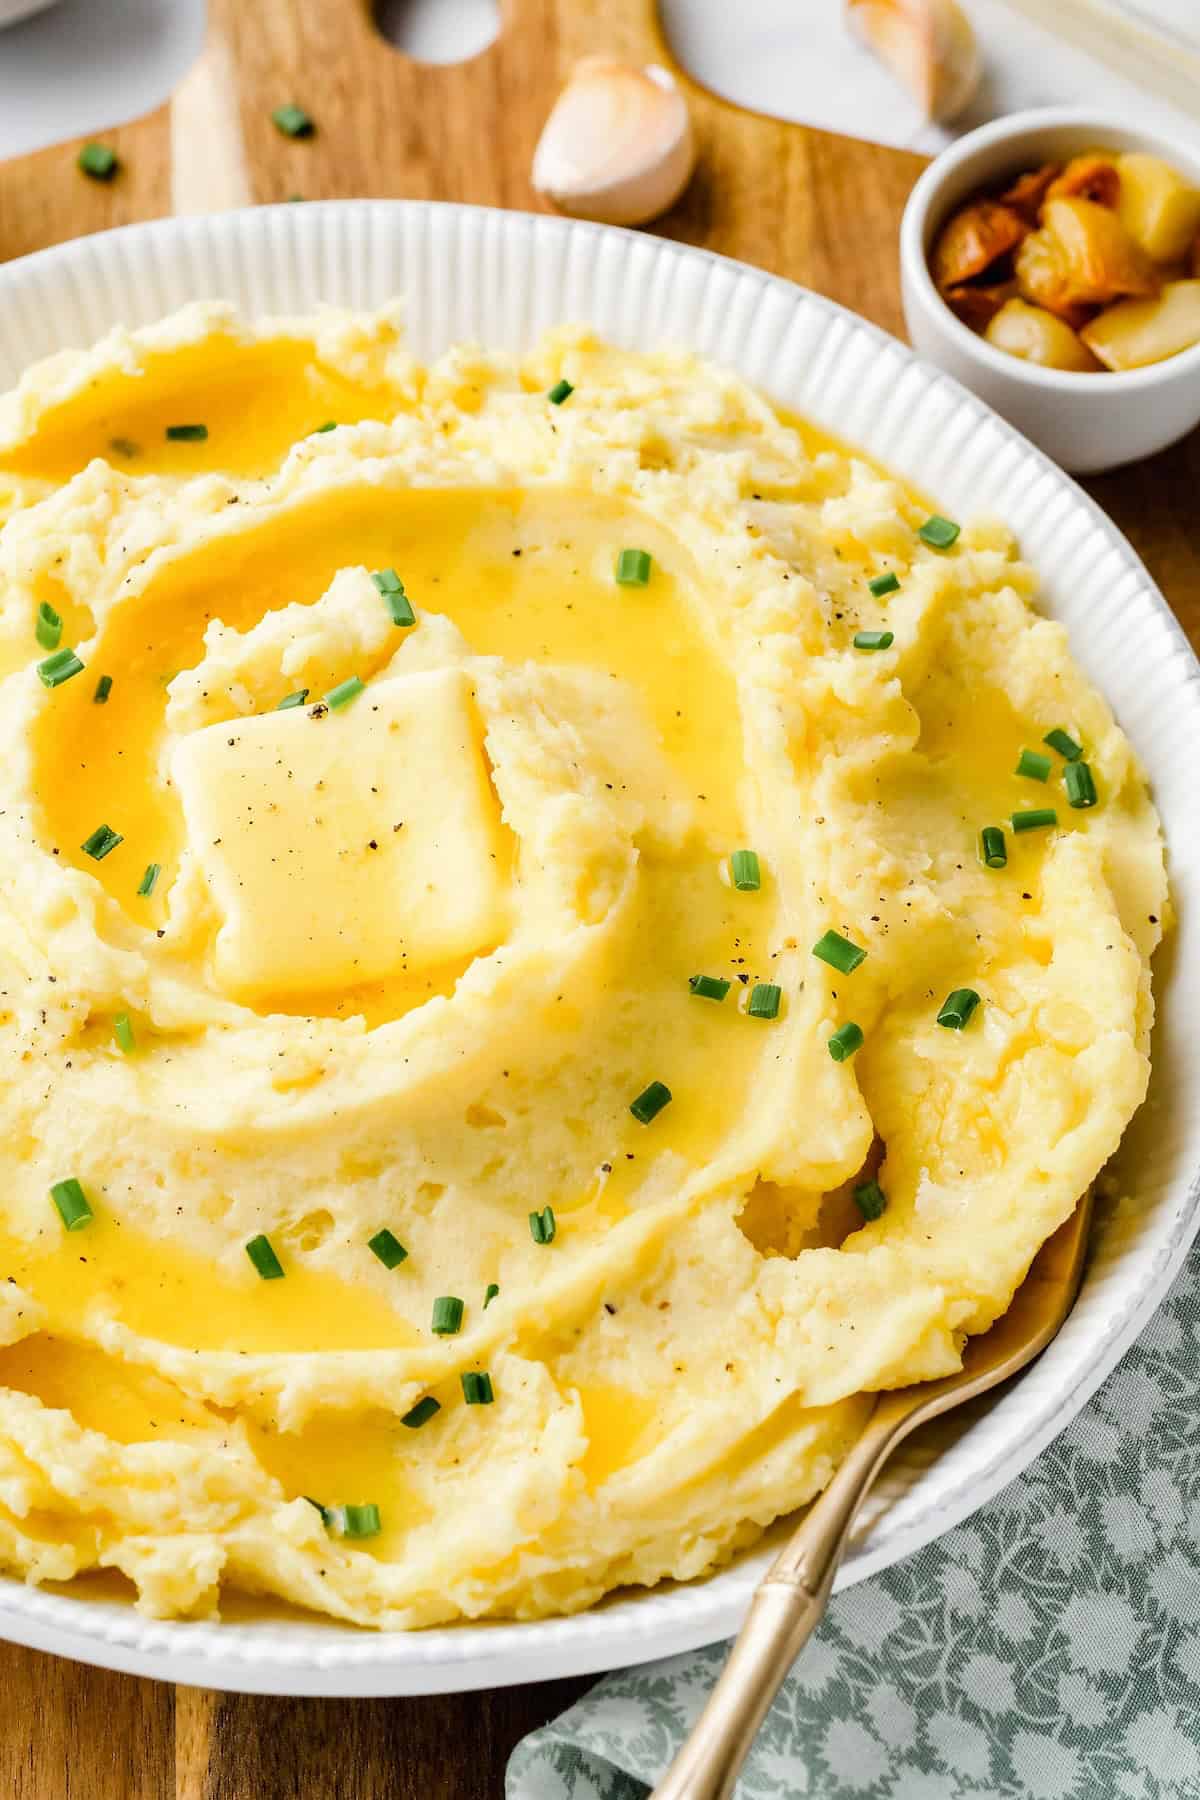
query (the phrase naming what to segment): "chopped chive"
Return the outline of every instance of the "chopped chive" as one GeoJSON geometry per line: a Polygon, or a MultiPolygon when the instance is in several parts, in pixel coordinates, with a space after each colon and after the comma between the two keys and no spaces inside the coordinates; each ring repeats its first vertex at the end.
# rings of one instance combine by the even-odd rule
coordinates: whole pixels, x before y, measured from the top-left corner
{"type": "Polygon", "coordinates": [[[878,1219],[887,1208],[887,1197],[874,1179],[858,1184],[853,1189],[854,1200],[866,1220],[872,1221],[878,1219]]]}
{"type": "Polygon", "coordinates": [[[727,980],[706,975],[695,975],[689,978],[689,990],[694,995],[719,1002],[723,1001],[729,990],[731,983],[727,980]]]}
{"type": "Polygon", "coordinates": [[[359,676],[353,675],[328,692],[324,695],[325,704],[332,710],[338,709],[350,703],[364,690],[365,684],[359,676]]]}
{"type": "Polygon", "coordinates": [[[864,651],[880,651],[889,649],[894,642],[894,633],[889,630],[867,630],[858,632],[854,635],[853,644],[855,648],[864,651]]]}
{"type": "Polygon", "coordinates": [[[313,1497],[305,1494],[302,1498],[317,1511],[320,1516],[323,1523],[327,1523],[327,1509],[322,1503],[313,1497]]]}
{"type": "Polygon", "coordinates": [[[574,391],[573,385],[564,378],[560,378],[547,393],[547,400],[556,405],[561,405],[574,391]]]}
{"type": "Polygon", "coordinates": [[[827,1047],[832,1058],[839,1063],[849,1059],[860,1049],[864,1041],[863,1029],[853,1022],[847,1022],[830,1036],[827,1047]]]}
{"type": "Polygon", "coordinates": [[[201,423],[182,423],[174,425],[167,426],[165,432],[166,439],[170,441],[193,442],[205,441],[208,437],[208,426],[201,423]]]}
{"type": "Polygon", "coordinates": [[[651,570],[651,555],[644,550],[625,548],[619,552],[615,567],[615,578],[618,584],[644,586],[648,584],[651,570]]]}
{"type": "Polygon", "coordinates": [[[672,1096],[670,1089],[662,1082],[657,1080],[650,1083],[632,1102],[629,1109],[633,1116],[642,1124],[648,1124],[670,1103],[672,1096]]]}
{"type": "Polygon", "coordinates": [[[284,697],[277,705],[276,710],[287,710],[303,706],[308,697],[310,689],[303,688],[284,697]]]}
{"type": "Polygon", "coordinates": [[[552,1243],[556,1234],[556,1221],[552,1207],[548,1204],[540,1212],[534,1211],[529,1214],[529,1228],[534,1242],[539,1245],[552,1243]]]}
{"type": "Polygon", "coordinates": [[[937,549],[946,549],[953,545],[959,536],[962,527],[940,515],[934,514],[918,530],[918,537],[928,545],[937,549]]]}
{"type": "Polygon", "coordinates": [[[314,136],[315,124],[313,120],[302,107],[294,103],[286,103],[274,109],[271,114],[272,122],[282,134],[292,138],[302,138],[314,136]]]}
{"type": "Polygon", "coordinates": [[[500,1289],[497,1283],[493,1282],[488,1284],[485,1293],[483,1304],[483,1310],[486,1310],[490,1303],[500,1294],[500,1289]]]}
{"type": "Polygon", "coordinates": [[[1052,766],[1051,759],[1040,753],[1024,747],[1020,753],[1015,771],[1017,775],[1043,782],[1047,782],[1052,766]]]}
{"type": "Polygon", "coordinates": [[[81,1185],[77,1179],[69,1178],[51,1185],[50,1194],[66,1230],[75,1231],[87,1225],[93,1219],[93,1212],[81,1185]]]}
{"type": "Polygon", "coordinates": [[[761,874],[758,854],[752,850],[739,850],[732,853],[729,860],[730,871],[733,887],[739,891],[758,891],[761,886],[761,874]]]}
{"type": "Polygon", "coordinates": [[[386,606],[392,621],[397,627],[405,628],[415,625],[415,615],[411,603],[403,592],[397,594],[391,593],[384,596],[386,606]]]}
{"type": "Polygon", "coordinates": [[[398,1266],[408,1257],[408,1251],[387,1227],[381,1229],[368,1240],[368,1247],[389,1271],[398,1266]]]}
{"type": "Polygon", "coordinates": [[[113,681],[111,676],[105,674],[100,676],[93,696],[94,704],[106,704],[112,689],[113,681]]]}
{"type": "Polygon", "coordinates": [[[393,623],[398,626],[405,627],[415,625],[415,615],[402,583],[395,570],[390,568],[373,572],[372,580],[383,599],[393,623]]]}
{"type": "Polygon", "coordinates": [[[1079,809],[1091,808],[1097,804],[1097,791],[1089,765],[1083,761],[1068,762],[1064,770],[1064,780],[1070,806],[1079,809]]]}
{"type": "Polygon", "coordinates": [[[146,868],[137,889],[138,897],[149,897],[153,893],[161,872],[161,865],[154,863],[149,863],[146,868]]]}
{"type": "Polygon", "coordinates": [[[93,831],[81,846],[83,852],[98,861],[102,860],[124,841],[122,835],[114,831],[106,824],[102,824],[93,831]]]}
{"type": "Polygon", "coordinates": [[[946,1028],[961,1031],[965,1028],[980,1002],[980,996],[974,989],[962,988],[950,993],[937,1015],[937,1023],[946,1028]]]}
{"type": "Polygon", "coordinates": [[[419,1429],[441,1410],[440,1402],[431,1395],[426,1395],[420,1400],[405,1414],[401,1416],[400,1423],[410,1429],[419,1429]]]}
{"type": "Polygon", "coordinates": [[[284,1277],[285,1272],[272,1245],[265,1234],[259,1234],[245,1244],[246,1253],[260,1277],[264,1280],[272,1280],[284,1277]]]}
{"type": "Polygon", "coordinates": [[[440,1296],[434,1299],[432,1313],[431,1330],[437,1335],[453,1335],[458,1333],[461,1327],[464,1310],[464,1303],[461,1298],[453,1296],[440,1296]]]}
{"type": "Polygon", "coordinates": [[[989,826],[982,829],[980,836],[980,857],[985,866],[992,868],[1004,868],[1007,864],[1007,851],[1003,830],[997,827],[989,826]]]}
{"type": "Polygon", "coordinates": [[[77,165],[81,171],[94,180],[103,181],[110,181],[119,169],[119,159],[110,147],[97,142],[90,142],[81,147],[77,157],[77,165]]]}
{"type": "Polygon", "coordinates": [[[1069,762],[1077,761],[1083,754],[1083,747],[1078,743],[1062,728],[1054,728],[1044,736],[1043,742],[1060,753],[1069,762]]]}
{"type": "Polygon", "coordinates": [[[1013,812],[1011,816],[1011,823],[1014,834],[1056,825],[1058,821],[1057,812],[1053,807],[1013,812]]]}
{"type": "Polygon", "coordinates": [[[337,428],[338,421],[333,420],[328,420],[315,428],[314,435],[327,433],[337,428]]]}
{"type": "Polygon", "coordinates": [[[778,1017],[781,998],[781,988],[775,984],[760,982],[755,984],[750,994],[746,1010],[749,1017],[772,1020],[778,1017]]]}
{"type": "Polygon", "coordinates": [[[858,968],[867,957],[866,951],[835,931],[829,928],[811,949],[813,955],[844,974],[849,974],[858,968]]]}
{"type": "Polygon", "coordinates": [[[63,647],[37,664],[37,674],[45,687],[52,689],[62,684],[84,669],[84,664],[70,647],[63,647]]]}
{"type": "Polygon", "coordinates": [[[378,1506],[374,1503],[347,1504],[323,1508],[323,1516],[327,1528],[333,1535],[348,1539],[361,1539],[378,1535],[381,1529],[381,1518],[378,1506]]]}
{"type": "Polygon", "coordinates": [[[59,646],[62,632],[62,618],[48,602],[43,601],[38,606],[35,623],[35,636],[38,643],[47,650],[54,650],[59,646]]]}
{"type": "Polygon", "coordinates": [[[491,1404],[495,1399],[490,1375],[486,1372],[463,1371],[460,1377],[465,1402],[469,1405],[491,1404]]]}
{"type": "Polygon", "coordinates": [[[889,571],[868,581],[867,585],[871,594],[876,597],[883,597],[900,589],[900,582],[894,571],[889,571]]]}
{"type": "Polygon", "coordinates": [[[123,1013],[114,1017],[113,1026],[113,1036],[118,1046],[124,1054],[129,1055],[133,1053],[136,1047],[136,1041],[131,1021],[127,1013],[123,1013]]]}

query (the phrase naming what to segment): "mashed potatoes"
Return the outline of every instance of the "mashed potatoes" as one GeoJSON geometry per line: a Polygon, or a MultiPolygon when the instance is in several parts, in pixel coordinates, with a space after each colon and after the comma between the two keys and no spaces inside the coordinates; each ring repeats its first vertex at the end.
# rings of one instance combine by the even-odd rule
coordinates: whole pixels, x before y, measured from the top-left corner
{"type": "Polygon", "coordinates": [[[631,355],[561,334],[521,361],[463,348],[419,369],[389,314],[250,327],[212,306],[41,364],[0,407],[0,1060],[0,1563],[37,1581],[115,1567],[153,1614],[212,1613],[227,1583],[376,1627],[581,1608],[616,1584],[698,1575],[820,1489],[862,1424],[870,1389],[941,1375],[1005,1307],[1034,1254],[1112,1152],[1147,1086],[1151,956],[1164,916],[1163,846],[1131,747],[1070,659],[1062,628],[1032,611],[1033,577],[995,525],[919,533],[929,510],[896,481],[781,417],[731,375],[681,354],[631,355]],[[1072,778],[1053,731],[1082,746],[1098,803],[1072,778]],[[979,996],[961,1030],[938,1018],[952,990],[979,996]],[[1004,830],[1005,866],[980,860],[982,827],[1004,830]],[[1053,820],[1015,833],[1011,816],[1048,809],[1053,820]]]}

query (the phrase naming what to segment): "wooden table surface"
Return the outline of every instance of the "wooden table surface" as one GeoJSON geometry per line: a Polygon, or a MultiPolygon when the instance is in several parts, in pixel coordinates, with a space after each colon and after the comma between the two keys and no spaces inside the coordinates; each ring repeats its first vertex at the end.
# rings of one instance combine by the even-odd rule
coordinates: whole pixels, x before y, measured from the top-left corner
{"type": "MultiPolygon", "coordinates": [[[[565,72],[579,55],[601,51],[670,63],[650,0],[506,0],[498,42],[481,56],[452,67],[416,66],[378,38],[365,0],[209,0],[210,38],[203,62],[173,106],[108,135],[123,163],[112,185],[89,182],[75,170],[73,144],[0,165],[0,256],[10,257],[82,234],[196,205],[363,195],[452,199],[536,209],[527,171],[538,131],[565,72]],[[313,140],[287,141],[270,126],[270,109],[294,99],[318,121],[313,140]]],[[[518,1737],[559,1712],[590,1684],[580,1679],[461,1697],[360,1701],[279,1700],[188,1689],[117,1675],[5,1645],[0,1648],[0,1800],[389,1800],[493,1800],[502,1793],[504,1765],[518,1737]]],[[[818,288],[902,336],[895,251],[900,211],[922,161],[911,155],[744,113],[688,83],[702,150],[699,172],[680,205],[655,230],[745,259],[818,288]]],[[[1087,483],[1145,559],[1196,643],[1200,644],[1200,540],[1194,498],[1200,487],[1200,433],[1187,442],[1144,464],[1087,483]]]]}

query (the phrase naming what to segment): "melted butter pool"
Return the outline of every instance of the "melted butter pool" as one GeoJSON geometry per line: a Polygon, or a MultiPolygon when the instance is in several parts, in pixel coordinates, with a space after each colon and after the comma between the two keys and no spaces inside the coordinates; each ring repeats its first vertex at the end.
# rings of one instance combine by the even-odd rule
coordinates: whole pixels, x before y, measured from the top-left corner
{"type": "Polygon", "coordinates": [[[355,384],[320,361],[311,342],[300,339],[248,345],[220,337],[147,357],[141,375],[108,373],[67,401],[45,412],[35,430],[20,446],[0,455],[0,472],[62,484],[97,457],[128,474],[186,477],[214,469],[233,476],[264,477],[277,468],[293,444],[330,421],[341,424],[392,417],[397,405],[392,389],[355,384]],[[207,438],[184,440],[167,438],[167,427],[204,424],[207,438]]]}
{"type": "Polygon", "coordinates": [[[146,1338],[185,1349],[253,1354],[314,1352],[405,1347],[421,1341],[420,1335],[366,1284],[348,1283],[277,1245],[287,1273],[284,1280],[262,1281],[246,1257],[244,1272],[139,1231],[106,1213],[102,1200],[93,1193],[94,1219],[83,1230],[65,1234],[54,1218],[31,1244],[8,1232],[0,1236],[0,1278],[11,1276],[47,1309],[46,1331],[73,1331],[93,1308],[146,1338]]]}

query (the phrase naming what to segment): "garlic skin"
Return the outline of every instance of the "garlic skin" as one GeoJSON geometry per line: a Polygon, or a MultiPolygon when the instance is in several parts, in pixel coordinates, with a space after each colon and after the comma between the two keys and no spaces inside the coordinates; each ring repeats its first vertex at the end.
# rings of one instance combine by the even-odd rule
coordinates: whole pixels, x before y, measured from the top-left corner
{"type": "Polygon", "coordinates": [[[695,167],[696,151],[687,103],[670,73],[657,65],[636,67],[603,57],[588,57],[576,65],[544,125],[532,162],[532,183],[538,193],[571,216],[618,225],[640,225],[666,211],[683,192],[695,167]]]}
{"type": "Polygon", "coordinates": [[[951,119],[964,109],[976,92],[981,74],[980,59],[972,26],[956,0],[846,0],[846,19],[857,36],[887,66],[915,100],[927,120],[940,123],[951,119]]]}

